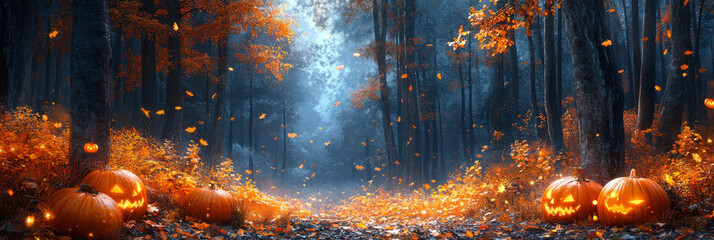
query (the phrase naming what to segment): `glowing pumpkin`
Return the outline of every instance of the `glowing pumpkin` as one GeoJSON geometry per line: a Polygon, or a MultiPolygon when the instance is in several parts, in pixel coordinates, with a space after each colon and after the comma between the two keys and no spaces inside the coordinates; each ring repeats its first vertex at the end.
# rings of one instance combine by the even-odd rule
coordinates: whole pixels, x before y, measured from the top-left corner
{"type": "Polygon", "coordinates": [[[706,107],[710,108],[714,108],[714,99],[708,98],[707,97],[704,101],[706,107]]]}
{"type": "Polygon", "coordinates": [[[94,143],[90,142],[89,143],[85,143],[84,147],[83,147],[85,152],[90,153],[94,153],[98,151],[98,145],[94,143]]]}
{"type": "Polygon", "coordinates": [[[182,206],[184,213],[188,216],[195,217],[207,222],[224,223],[230,221],[233,213],[236,209],[237,205],[235,200],[231,194],[223,190],[217,189],[216,190],[212,185],[211,188],[199,188],[194,190],[186,195],[182,206]]]}
{"type": "Polygon", "coordinates": [[[555,222],[574,221],[587,219],[595,213],[597,209],[597,198],[602,186],[595,182],[584,178],[581,169],[576,170],[576,177],[567,177],[561,178],[555,181],[548,186],[542,198],[542,209],[544,221],[555,222]]]}
{"type": "Polygon", "coordinates": [[[49,223],[59,234],[69,236],[73,238],[90,239],[112,239],[116,238],[123,224],[123,219],[122,214],[115,201],[106,194],[100,193],[90,186],[82,183],[79,188],[66,188],[58,191],[49,196],[47,202],[49,209],[45,216],[49,223]]]}
{"type": "Polygon", "coordinates": [[[108,195],[116,201],[124,216],[125,220],[136,220],[140,218],[145,214],[148,202],[147,193],[144,185],[139,177],[129,171],[121,169],[112,169],[108,167],[103,170],[96,170],[88,174],[81,182],[92,186],[99,191],[108,195]]]}
{"type": "Polygon", "coordinates": [[[656,222],[662,220],[664,215],[670,208],[669,198],[663,188],[652,180],[645,178],[637,178],[634,168],[630,173],[630,177],[621,177],[613,180],[607,183],[602,190],[598,198],[598,215],[600,220],[603,224],[612,225],[639,224],[647,222],[656,222]]]}

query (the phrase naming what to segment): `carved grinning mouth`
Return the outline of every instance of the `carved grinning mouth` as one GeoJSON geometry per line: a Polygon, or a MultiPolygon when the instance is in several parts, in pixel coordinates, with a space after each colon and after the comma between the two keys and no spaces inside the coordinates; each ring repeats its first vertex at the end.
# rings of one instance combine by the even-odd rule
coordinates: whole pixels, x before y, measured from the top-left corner
{"type": "Polygon", "coordinates": [[[571,207],[559,207],[561,206],[555,207],[549,207],[548,204],[544,204],[546,212],[551,215],[557,215],[562,216],[569,215],[574,213],[579,209],[580,205],[576,206],[575,208],[571,207]]]}
{"type": "Polygon", "coordinates": [[[143,205],[145,200],[143,199],[145,198],[141,198],[141,200],[133,202],[125,199],[116,204],[122,209],[133,208],[137,208],[143,205]]]}

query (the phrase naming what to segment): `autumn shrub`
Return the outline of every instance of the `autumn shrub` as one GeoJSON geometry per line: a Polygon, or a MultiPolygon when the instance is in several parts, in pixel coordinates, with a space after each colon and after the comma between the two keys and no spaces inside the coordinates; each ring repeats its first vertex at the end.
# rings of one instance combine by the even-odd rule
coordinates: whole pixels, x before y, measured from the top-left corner
{"type": "Polygon", "coordinates": [[[50,121],[46,115],[42,115],[26,107],[20,107],[12,111],[0,113],[0,174],[3,179],[0,183],[0,219],[16,215],[21,211],[25,211],[33,208],[37,205],[38,200],[62,186],[62,184],[72,177],[68,169],[68,141],[69,131],[63,124],[50,121]]]}
{"type": "MultiPolygon", "coordinates": [[[[234,171],[232,160],[227,158],[217,166],[209,167],[204,165],[198,154],[201,150],[198,144],[191,142],[186,149],[177,149],[175,144],[142,136],[136,129],[111,130],[111,147],[109,167],[129,170],[140,177],[148,189],[151,203],[167,211],[167,218],[175,218],[184,195],[195,188],[204,186],[215,185],[230,192],[242,203],[240,212],[245,213],[245,222],[269,222],[284,221],[293,216],[303,216],[309,212],[299,209],[301,202],[271,196],[260,191],[249,181],[234,171]]],[[[0,218],[23,217],[22,211],[39,211],[33,207],[46,196],[61,187],[65,187],[71,179],[75,179],[68,165],[69,132],[66,125],[51,121],[47,115],[56,116],[48,112],[44,115],[37,113],[26,107],[22,107],[12,111],[0,113],[0,172],[4,180],[0,182],[1,193],[0,198],[0,218]]]]}

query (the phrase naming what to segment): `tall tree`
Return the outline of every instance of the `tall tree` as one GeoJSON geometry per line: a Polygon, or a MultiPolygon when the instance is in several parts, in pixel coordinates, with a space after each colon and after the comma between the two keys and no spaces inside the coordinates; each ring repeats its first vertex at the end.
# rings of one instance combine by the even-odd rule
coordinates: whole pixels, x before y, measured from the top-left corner
{"type": "Polygon", "coordinates": [[[71,46],[72,50],[71,59],[71,109],[70,114],[72,120],[70,130],[70,164],[81,177],[90,170],[103,167],[109,162],[110,142],[110,97],[109,83],[112,70],[110,62],[111,58],[111,41],[110,26],[108,14],[108,5],[106,1],[86,0],[73,0],[72,7],[74,16],[71,46]],[[84,145],[91,142],[97,144],[99,150],[95,153],[88,153],[83,150],[84,145]]]}
{"type": "Polygon", "coordinates": [[[387,0],[372,0],[372,6],[373,28],[375,37],[376,53],[375,59],[378,69],[378,76],[380,87],[380,106],[382,113],[382,125],[384,133],[385,143],[385,148],[387,155],[390,178],[396,176],[396,171],[395,167],[396,155],[394,144],[394,136],[392,128],[391,115],[389,104],[389,91],[386,80],[387,69],[386,54],[386,35],[388,26],[387,25],[387,0]]]}
{"type": "Polygon", "coordinates": [[[563,137],[560,112],[560,100],[558,99],[556,77],[556,61],[554,35],[554,7],[553,0],[546,0],[544,12],[545,16],[544,33],[544,80],[545,84],[544,91],[544,98],[546,119],[548,130],[548,134],[551,143],[556,149],[561,150],[564,148],[563,141],[563,137]]]}
{"type": "Polygon", "coordinates": [[[634,66],[633,72],[634,86],[631,87],[635,98],[635,105],[639,102],[640,76],[641,61],[640,36],[640,31],[639,26],[640,22],[639,13],[639,0],[631,0],[632,19],[631,38],[632,44],[633,68],[634,66]]]}
{"type": "Polygon", "coordinates": [[[180,144],[181,140],[181,134],[183,130],[183,112],[184,94],[182,78],[183,72],[181,62],[181,30],[180,26],[182,18],[181,7],[181,0],[169,0],[166,2],[167,12],[167,24],[171,26],[168,35],[168,60],[170,63],[169,72],[166,86],[167,98],[165,109],[166,115],[166,124],[163,130],[162,138],[171,140],[180,144]]]}
{"type": "Polygon", "coordinates": [[[686,83],[691,80],[688,67],[690,56],[686,51],[691,51],[692,46],[691,41],[690,24],[691,20],[690,13],[690,8],[683,5],[689,0],[673,0],[671,3],[670,15],[671,23],[671,43],[672,41],[671,62],[669,68],[669,76],[667,82],[664,96],[662,100],[662,108],[660,116],[658,120],[657,129],[662,135],[655,143],[659,150],[669,149],[674,140],[681,128],[684,105],[686,99],[685,93],[686,83]]]}
{"type": "Polygon", "coordinates": [[[577,113],[579,130],[578,135],[580,146],[580,164],[583,168],[588,169],[588,177],[603,184],[607,181],[618,175],[623,166],[624,158],[623,93],[617,77],[617,70],[611,60],[614,56],[609,46],[611,45],[603,0],[570,0],[562,3],[563,11],[567,24],[568,40],[571,51],[575,89],[575,100],[577,104],[577,113]]]}
{"type": "Polygon", "coordinates": [[[644,15],[642,45],[642,50],[640,80],[637,128],[641,130],[647,129],[651,127],[653,121],[654,111],[654,99],[655,91],[654,87],[655,83],[656,49],[656,45],[655,41],[656,37],[656,14],[655,12],[658,5],[658,0],[645,0],[644,5],[644,15]]]}
{"type": "MultiPolygon", "coordinates": [[[[156,38],[153,32],[148,30],[142,31],[141,42],[141,103],[141,107],[150,112],[154,112],[158,110],[158,92],[156,66],[156,38]]],[[[156,13],[156,8],[154,5],[155,0],[143,0],[143,6],[144,10],[148,16],[152,16],[156,13]]],[[[151,123],[152,118],[143,118],[142,122],[146,132],[150,134],[153,134],[151,123]]]]}

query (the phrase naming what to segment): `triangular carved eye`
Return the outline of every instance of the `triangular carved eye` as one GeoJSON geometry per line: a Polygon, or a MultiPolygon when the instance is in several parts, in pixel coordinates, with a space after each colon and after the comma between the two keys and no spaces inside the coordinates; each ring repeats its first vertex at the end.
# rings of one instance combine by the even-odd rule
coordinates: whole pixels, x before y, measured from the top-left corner
{"type": "Polygon", "coordinates": [[[110,192],[113,193],[124,193],[122,189],[117,185],[115,185],[110,192]]]}
{"type": "Polygon", "coordinates": [[[573,194],[569,195],[562,201],[565,202],[574,202],[574,199],[572,195],[573,194]]]}
{"type": "Polygon", "coordinates": [[[546,198],[550,199],[552,196],[552,189],[549,189],[547,193],[546,194],[546,198]]]}

